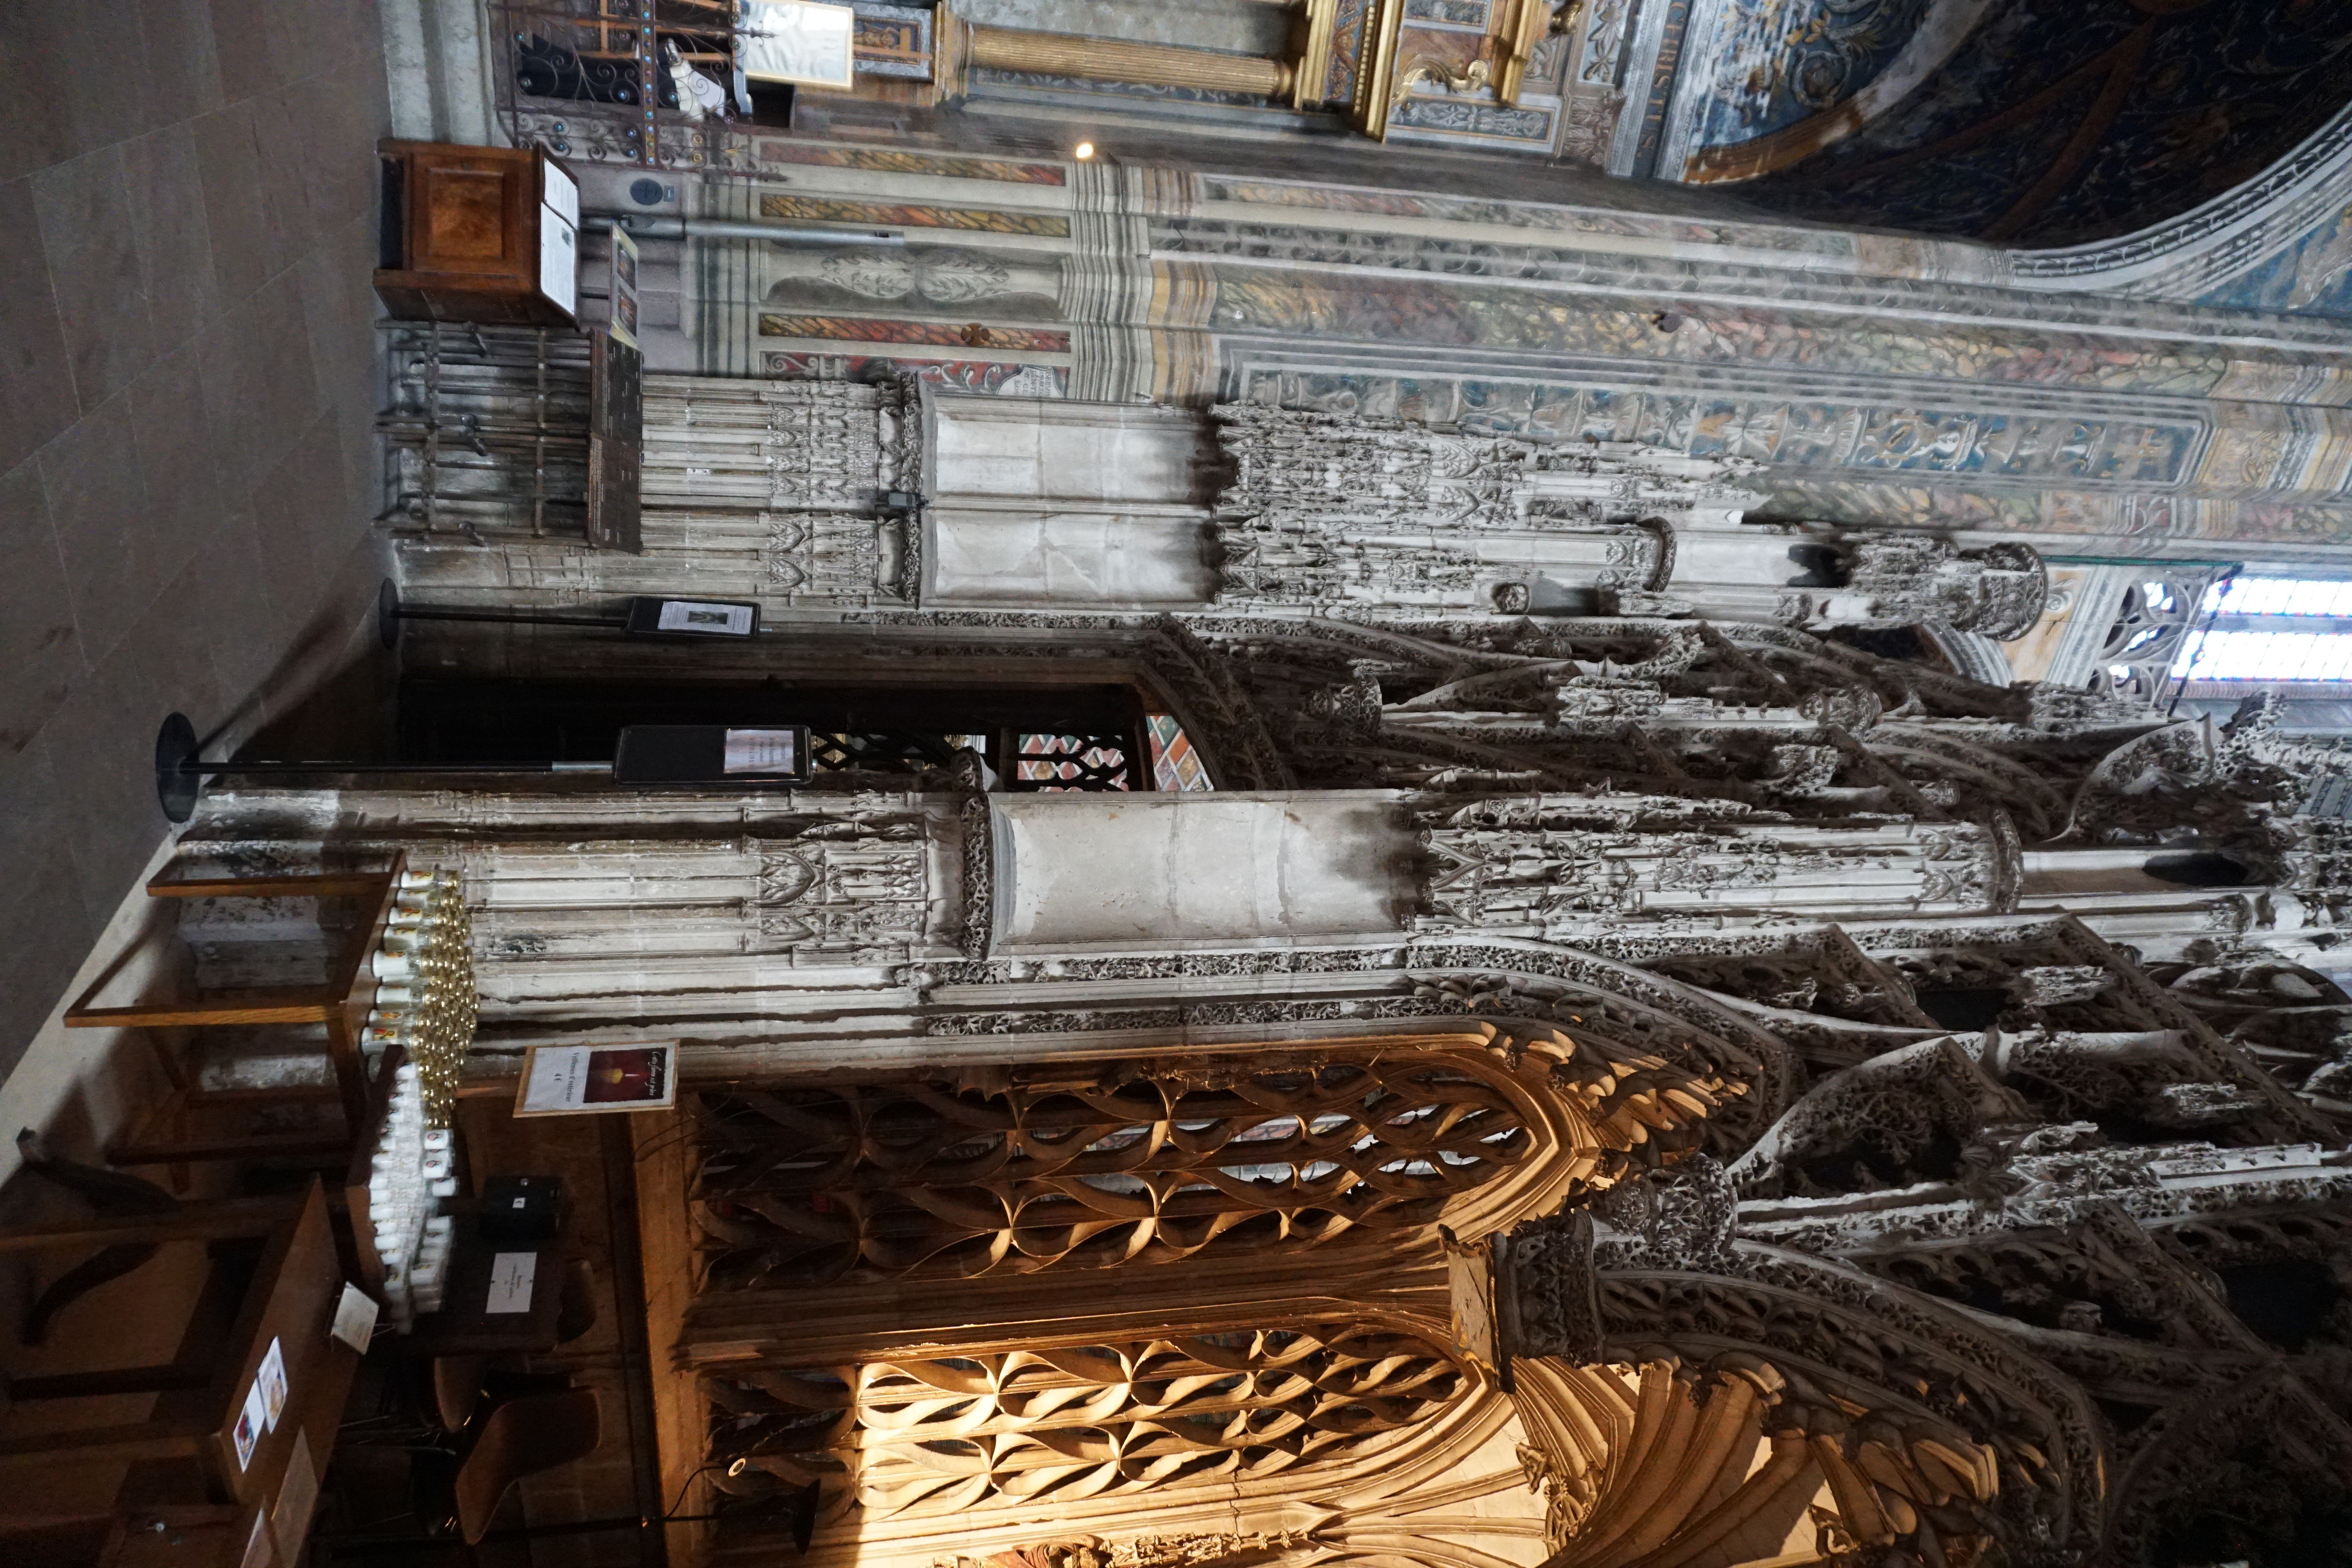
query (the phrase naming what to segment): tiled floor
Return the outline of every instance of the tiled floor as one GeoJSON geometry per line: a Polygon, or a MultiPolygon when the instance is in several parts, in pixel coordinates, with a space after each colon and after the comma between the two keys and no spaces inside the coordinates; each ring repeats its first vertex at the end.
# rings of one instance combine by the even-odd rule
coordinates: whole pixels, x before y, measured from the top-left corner
{"type": "Polygon", "coordinates": [[[0,147],[0,1073],[8,1071],[166,830],[152,796],[151,756],[156,724],[176,707],[205,731],[243,735],[349,647],[381,570],[365,527],[374,509],[373,144],[388,122],[374,0],[0,0],[0,49],[9,132],[0,147]]]}

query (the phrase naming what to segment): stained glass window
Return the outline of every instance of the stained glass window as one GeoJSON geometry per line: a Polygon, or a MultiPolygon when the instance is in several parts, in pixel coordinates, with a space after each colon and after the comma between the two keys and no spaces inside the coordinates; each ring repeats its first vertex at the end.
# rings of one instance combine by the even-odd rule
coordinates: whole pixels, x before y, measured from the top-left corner
{"type": "Polygon", "coordinates": [[[2272,578],[2235,578],[2213,586],[2200,609],[2200,623],[2185,640],[2171,670],[2172,676],[2190,681],[2330,682],[2352,680],[2352,625],[2332,624],[2336,621],[2352,622],[2352,581],[2272,578]]]}

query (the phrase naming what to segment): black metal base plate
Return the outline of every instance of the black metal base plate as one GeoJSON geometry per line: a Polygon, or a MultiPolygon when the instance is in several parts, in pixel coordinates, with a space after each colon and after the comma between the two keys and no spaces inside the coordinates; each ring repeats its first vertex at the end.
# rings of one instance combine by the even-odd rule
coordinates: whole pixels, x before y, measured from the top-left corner
{"type": "Polygon", "coordinates": [[[155,779],[158,801],[167,820],[176,824],[189,820],[202,787],[202,774],[182,771],[183,764],[195,760],[198,753],[198,737],[189,718],[175,711],[163,721],[157,734],[154,753],[155,779]]]}

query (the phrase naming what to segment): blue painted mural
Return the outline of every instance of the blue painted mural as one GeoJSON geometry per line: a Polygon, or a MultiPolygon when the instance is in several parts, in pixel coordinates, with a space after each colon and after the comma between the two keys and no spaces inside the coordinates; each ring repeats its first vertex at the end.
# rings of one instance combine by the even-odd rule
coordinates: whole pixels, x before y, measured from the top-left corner
{"type": "Polygon", "coordinates": [[[2221,306],[2352,318],[2352,206],[2336,212],[2251,271],[2203,297],[2201,302],[2221,306]]]}
{"type": "Polygon", "coordinates": [[[1715,35],[1706,47],[1717,73],[1693,115],[1692,147],[1727,147],[1787,128],[1849,99],[1881,75],[1910,40],[1932,0],[1728,0],[1715,35]]]}

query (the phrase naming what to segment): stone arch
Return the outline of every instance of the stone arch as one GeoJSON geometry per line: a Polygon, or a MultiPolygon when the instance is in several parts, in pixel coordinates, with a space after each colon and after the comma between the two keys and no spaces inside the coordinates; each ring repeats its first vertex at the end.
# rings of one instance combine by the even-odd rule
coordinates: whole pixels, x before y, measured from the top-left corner
{"type": "MultiPolygon", "coordinates": [[[[2022,1555],[2087,1550],[2099,1537],[2105,1481],[2098,1420],[2086,1396],[2061,1374],[1956,1310],[1835,1263],[1741,1241],[1715,1260],[1683,1261],[1621,1239],[1591,1258],[1595,1341],[1579,1356],[1518,1363],[1516,1396],[1537,1453],[1528,1462],[1552,1496],[1553,1568],[1651,1568],[1777,1558],[1784,1552],[1899,1549],[1931,1562],[1948,1549],[1956,1561],[1990,1545],[2022,1555]]],[[[1573,1272],[1572,1249],[1552,1262],[1573,1272]]]]}

